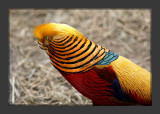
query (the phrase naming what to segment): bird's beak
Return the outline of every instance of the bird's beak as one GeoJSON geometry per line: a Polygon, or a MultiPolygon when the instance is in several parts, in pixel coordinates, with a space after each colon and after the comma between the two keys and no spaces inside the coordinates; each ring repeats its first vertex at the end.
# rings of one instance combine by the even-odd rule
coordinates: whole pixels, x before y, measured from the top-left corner
{"type": "Polygon", "coordinates": [[[47,50],[48,48],[49,47],[42,44],[38,41],[37,41],[39,45],[40,48],[44,50],[47,50]]]}

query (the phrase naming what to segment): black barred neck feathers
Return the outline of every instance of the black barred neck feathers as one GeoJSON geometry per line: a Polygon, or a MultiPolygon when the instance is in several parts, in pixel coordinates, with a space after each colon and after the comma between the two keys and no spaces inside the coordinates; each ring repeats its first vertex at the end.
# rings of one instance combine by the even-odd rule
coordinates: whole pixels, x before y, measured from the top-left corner
{"type": "Polygon", "coordinates": [[[49,23],[41,25],[35,27],[33,32],[35,36],[36,37],[40,47],[43,49],[47,50],[47,52],[50,58],[53,65],[59,70],[63,72],[72,73],[80,72],[84,72],[89,70],[94,67],[94,65],[98,62],[106,55],[105,51],[108,52],[109,50],[97,45],[86,38],[85,39],[84,35],[74,28],[65,24],[49,23]]]}
{"type": "Polygon", "coordinates": [[[109,50],[97,45],[93,42],[92,42],[83,36],[70,35],[65,37],[55,41],[55,40],[49,43],[48,50],[47,52],[50,57],[51,60],[53,65],[59,70],[63,72],[69,73],[84,72],[89,70],[93,68],[95,64],[99,61],[106,55],[105,51],[108,52],[109,50]]]}

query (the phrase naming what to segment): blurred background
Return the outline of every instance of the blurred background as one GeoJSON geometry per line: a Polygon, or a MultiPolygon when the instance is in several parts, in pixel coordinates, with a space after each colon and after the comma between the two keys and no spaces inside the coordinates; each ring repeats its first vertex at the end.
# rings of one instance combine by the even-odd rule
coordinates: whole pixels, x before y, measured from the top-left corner
{"type": "Polygon", "coordinates": [[[150,44],[151,36],[151,13],[150,9],[123,9],[125,10],[119,9],[78,9],[9,9],[9,35],[10,57],[10,71],[9,75],[10,89],[10,94],[9,103],[19,105],[90,105],[92,104],[90,100],[82,95],[69,84],[58,72],[50,63],[49,57],[47,56],[46,52],[40,49],[33,35],[33,26],[50,22],[57,23],[62,23],[67,24],[77,29],[82,33],[89,39],[94,42],[111,50],[122,56],[126,57],[140,66],[149,71],[151,71],[151,54],[150,44]]]}

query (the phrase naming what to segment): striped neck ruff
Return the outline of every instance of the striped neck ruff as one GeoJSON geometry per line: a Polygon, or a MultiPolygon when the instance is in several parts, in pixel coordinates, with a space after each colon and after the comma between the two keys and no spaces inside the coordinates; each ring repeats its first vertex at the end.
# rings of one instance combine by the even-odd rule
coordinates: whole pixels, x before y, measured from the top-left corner
{"type": "Polygon", "coordinates": [[[55,41],[55,40],[49,43],[48,50],[47,52],[50,58],[53,65],[59,70],[66,73],[71,73],[84,72],[89,70],[93,68],[95,64],[104,58],[106,54],[105,52],[108,52],[109,50],[98,45],[97,45],[89,40],[83,36],[77,37],[79,36],[70,35],[66,37],[55,41]]]}

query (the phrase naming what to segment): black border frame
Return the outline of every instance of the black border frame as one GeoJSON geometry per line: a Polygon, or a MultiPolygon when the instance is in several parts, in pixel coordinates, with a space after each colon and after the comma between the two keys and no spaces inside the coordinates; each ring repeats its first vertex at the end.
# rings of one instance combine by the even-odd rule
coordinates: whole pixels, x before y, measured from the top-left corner
{"type": "Polygon", "coordinates": [[[156,5],[160,4],[158,2],[148,1],[147,0],[143,1],[138,0],[128,1],[127,0],[123,1],[116,1],[114,0],[101,2],[103,1],[98,1],[97,3],[94,1],[76,1],[76,5],[75,2],[63,1],[57,0],[59,1],[53,1],[47,2],[46,0],[44,1],[38,1],[34,3],[33,1],[29,2],[30,1],[22,1],[18,0],[13,3],[12,2],[7,0],[7,1],[2,4],[6,7],[0,10],[1,18],[1,35],[2,33],[1,40],[1,62],[2,60],[1,69],[1,81],[0,85],[1,93],[1,101],[1,112],[10,113],[27,113],[32,114],[39,113],[37,114],[44,113],[56,113],[60,114],[71,113],[81,113],[79,114],[88,113],[100,113],[98,114],[105,113],[127,113],[131,114],[140,113],[149,113],[159,112],[158,108],[159,106],[159,84],[158,86],[159,78],[157,70],[159,67],[156,65],[159,58],[158,49],[159,42],[155,40],[158,40],[159,26],[159,14],[160,8],[156,5]],[[153,88],[152,93],[153,91],[153,97],[152,106],[96,106],[98,107],[92,106],[21,106],[9,105],[8,98],[9,100],[9,82],[8,78],[9,74],[9,9],[19,9],[33,8],[37,7],[38,9],[42,9],[45,5],[47,9],[50,8],[82,8],[80,9],[87,8],[110,8],[114,9],[121,8],[126,9],[131,8],[142,9],[140,8],[148,9],[148,8],[152,10],[151,37],[151,44],[152,66],[152,71],[153,81],[152,79],[153,85],[152,83],[153,88]]]}

